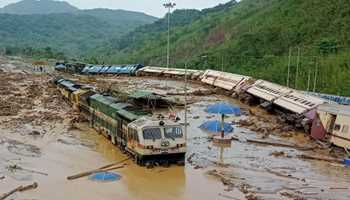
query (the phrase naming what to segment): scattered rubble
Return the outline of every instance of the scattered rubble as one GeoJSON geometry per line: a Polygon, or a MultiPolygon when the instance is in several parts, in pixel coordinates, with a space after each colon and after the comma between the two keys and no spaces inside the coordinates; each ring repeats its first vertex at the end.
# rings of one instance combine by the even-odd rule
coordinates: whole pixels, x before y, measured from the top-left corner
{"type": "Polygon", "coordinates": [[[38,171],[29,169],[26,169],[16,164],[12,165],[10,165],[7,167],[8,171],[13,172],[17,171],[18,170],[26,171],[26,172],[38,174],[46,176],[48,176],[48,174],[43,172],[38,171]]]}
{"type": "Polygon", "coordinates": [[[19,155],[29,157],[40,157],[41,155],[41,149],[36,146],[30,144],[26,144],[18,141],[16,140],[6,140],[5,142],[7,146],[8,151],[17,155],[19,155]]]}

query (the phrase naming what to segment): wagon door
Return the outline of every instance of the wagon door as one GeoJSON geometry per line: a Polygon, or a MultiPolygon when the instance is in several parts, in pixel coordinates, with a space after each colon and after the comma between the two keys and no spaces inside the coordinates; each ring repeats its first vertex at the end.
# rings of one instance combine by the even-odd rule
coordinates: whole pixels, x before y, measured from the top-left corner
{"type": "Polygon", "coordinates": [[[326,126],[327,132],[332,134],[334,129],[336,119],[336,115],[330,114],[329,116],[329,120],[327,122],[326,126]]]}

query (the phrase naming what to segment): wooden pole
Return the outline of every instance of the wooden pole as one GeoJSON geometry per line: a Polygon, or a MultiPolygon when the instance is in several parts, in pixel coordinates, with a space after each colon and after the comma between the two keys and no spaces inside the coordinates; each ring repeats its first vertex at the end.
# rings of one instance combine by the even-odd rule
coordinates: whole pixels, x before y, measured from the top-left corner
{"type": "Polygon", "coordinates": [[[317,156],[311,155],[299,155],[301,156],[297,156],[303,159],[319,160],[322,161],[330,162],[339,163],[343,163],[343,159],[336,158],[330,157],[317,156]]]}
{"type": "Polygon", "coordinates": [[[185,64],[185,137],[187,137],[187,125],[188,121],[187,106],[187,98],[188,94],[187,87],[187,78],[188,80],[187,73],[187,61],[185,64]]]}
{"type": "Polygon", "coordinates": [[[300,53],[301,55],[300,51],[300,47],[298,47],[298,51],[297,64],[296,72],[295,79],[295,89],[299,88],[298,87],[298,78],[299,72],[300,58],[300,53]]]}
{"type": "Polygon", "coordinates": [[[314,81],[313,92],[316,92],[317,79],[318,73],[318,60],[316,57],[315,70],[314,81]]]}
{"type": "Polygon", "coordinates": [[[27,190],[34,189],[38,187],[38,185],[36,182],[30,185],[24,186],[22,186],[22,185],[6,193],[5,193],[0,196],[0,200],[4,200],[5,199],[11,195],[17,192],[22,192],[27,190]]]}
{"type": "Polygon", "coordinates": [[[3,194],[0,196],[0,200],[4,200],[5,199],[11,195],[19,191],[23,186],[20,186],[8,192],[3,194]]]}
{"type": "Polygon", "coordinates": [[[221,124],[221,137],[224,138],[224,130],[225,132],[224,127],[224,114],[222,114],[222,115],[221,119],[222,117],[221,124]]]}
{"type": "Polygon", "coordinates": [[[95,173],[104,172],[106,172],[122,168],[125,166],[123,165],[124,166],[119,166],[106,169],[98,169],[85,172],[84,172],[74,175],[67,177],[68,180],[73,180],[84,177],[91,175],[95,173]]]}
{"type": "Polygon", "coordinates": [[[307,91],[310,91],[310,87],[311,75],[311,69],[309,68],[308,72],[308,76],[307,87],[307,91]]]}
{"type": "Polygon", "coordinates": [[[91,174],[101,172],[108,171],[121,168],[125,166],[118,166],[113,168],[109,168],[116,165],[121,164],[128,160],[130,160],[130,158],[128,158],[117,162],[106,165],[96,169],[80,173],[75,175],[69,176],[67,178],[68,180],[72,180],[83,177],[91,175],[91,174]],[[107,169],[108,168],[110,169],[107,169]]]}
{"type": "Polygon", "coordinates": [[[287,78],[287,87],[289,87],[290,83],[290,73],[291,59],[292,50],[293,49],[289,48],[289,58],[288,63],[287,78]]]}

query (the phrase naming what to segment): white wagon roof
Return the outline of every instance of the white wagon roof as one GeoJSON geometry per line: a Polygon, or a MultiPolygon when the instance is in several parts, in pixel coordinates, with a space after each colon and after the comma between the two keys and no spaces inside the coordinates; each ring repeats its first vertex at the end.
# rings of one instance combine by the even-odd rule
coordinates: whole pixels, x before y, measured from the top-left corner
{"type": "Polygon", "coordinates": [[[350,117],[350,106],[341,105],[337,104],[323,104],[319,106],[317,110],[325,112],[330,113],[337,115],[342,115],[350,117]]]}
{"type": "Polygon", "coordinates": [[[320,98],[315,97],[307,95],[304,94],[298,91],[295,91],[291,93],[281,97],[275,100],[274,103],[275,104],[280,106],[295,113],[301,114],[313,109],[320,105],[325,103],[325,101],[320,98]]]}
{"type": "Polygon", "coordinates": [[[232,90],[233,89],[243,81],[249,80],[251,77],[235,74],[224,72],[212,70],[206,70],[202,77],[202,79],[201,81],[207,84],[221,88],[228,90],[232,90]]]}
{"type": "Polygon", "coordinates": [[[255,96],[271,102],[277,98],[282,97],[280,96],[286,95],[294,91],[293,90],[293,89],[280,85],[266,81],[262,80],[257,80],[254,85],[247,90],[248,93],[253,95],[255,96]]]}

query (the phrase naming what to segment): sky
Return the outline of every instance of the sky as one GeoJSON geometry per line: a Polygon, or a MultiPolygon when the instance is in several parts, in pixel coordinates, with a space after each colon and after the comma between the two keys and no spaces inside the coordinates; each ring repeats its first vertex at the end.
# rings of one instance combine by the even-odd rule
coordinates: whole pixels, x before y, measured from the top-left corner
{"type": "MultiPolygon", "coordinates": [[[[75,6],[81,9],[101,8],[120,9],[143,12],[157,17],[162,17],[166,14],[166,9],[162,5],[169,0],[65,0],[75,6]]],[[[173,0],[171,1],[177,4],[176,8],[180,9],[187,8],[191,8],[200,9],[212,7],[220,3],[224,3],[230,0],[173,0]]],[[[0,0],[0,7],[3,7],[10,3],[15,3],[21,0],[0,0]]]]}

